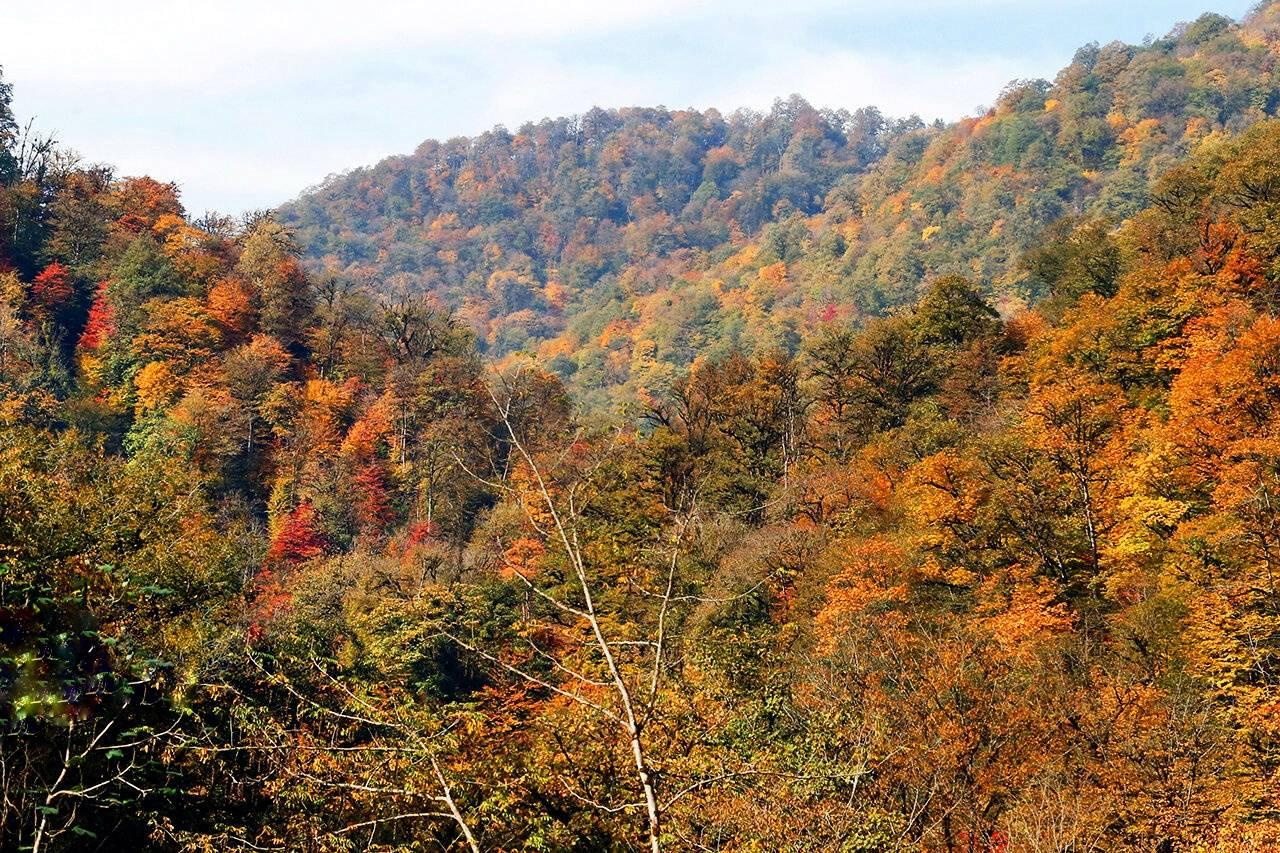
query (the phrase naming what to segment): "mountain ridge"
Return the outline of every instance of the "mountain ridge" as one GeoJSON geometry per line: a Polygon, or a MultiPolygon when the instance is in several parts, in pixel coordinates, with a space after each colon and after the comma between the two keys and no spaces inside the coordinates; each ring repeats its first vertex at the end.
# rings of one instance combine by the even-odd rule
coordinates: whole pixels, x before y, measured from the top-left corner
{"type": "Polygon", "coordinates": [[[835,317],[857,321],[909,303],[929,280],[944,274],[965,274],[1011,308],[1047,292],[1021,265],[1021,255],[1044,230],[1064,216],[1118,223],[1142,207],[1153,176],[1198,148],[1274,114],[1280,104],[1276,5],[1262,5],[1240,22],[1209,13],[1143,45],[1086,45],[1054,79],[1012,82],[986,114],[928,127],[916,118],[889,121],[877,110],[817,110],[795,95],[764,113],[635,108],[603,110],[440,142],[429,140],[409,154],[334,177],[280,210],[281,221],[296,231],[312,268],[435,294],[466,318],[486,350],[499,358],[518,351],[537,355],[587,396],[625,398],[663,388],[698,355],[795,347],[796,332],[835,317]]]}

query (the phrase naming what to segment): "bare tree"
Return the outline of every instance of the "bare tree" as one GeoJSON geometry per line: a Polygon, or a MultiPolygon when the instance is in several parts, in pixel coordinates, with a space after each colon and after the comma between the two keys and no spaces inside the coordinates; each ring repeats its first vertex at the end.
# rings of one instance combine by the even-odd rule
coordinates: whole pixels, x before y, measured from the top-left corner
{"type": "Polygon", "coordinates": [[[255,655],[249,659],[271,684],[282,688],[303,707],[337,726],[355,726],[371,732],[386,733],[393,745],[384,744],[380,738],[364,743],[340,745],[341,737],[328,737],[316,746],[321,750],[328,750],[349,762],[354,757],[371,769],[378,766],[378,759],[387,749],[429,765],[437,786],[435,793],[424,793],[414,785],[383,784],[371,778],[361,782],[344,773],[335,779],[322,778],[309,770],[283,766],[282,772],[297,778],[301,783],[353,793],[401,797],[413,803],[425,799],[432,805],[427,808],[374,816],[338,827],[331,834],[341,836],[364,830],[373,831],[386,824],[423,819],[446,820],[457,826],[460,841],[473,853],[480,853],[481,848],[454,794],[454,789],[439,761],[449,727],[433,732],[426,731],[395,707],[382,707],[357,694],[343,681],[313,659],[311,665],[325,695],[337,697],[333,704],[320,701],[314,693],[302,691],[283,672],[270,672],[255,655]]]}
{"type": "Polygon", "coordinates": [[[138,692],[112,713],[78,719],[74,712],[62,723],[47,721],[18,722],[0,737],[0,844],[39,853],[66,833],[85,834],[86,813],[96,808],[113,808],[123,799],[143,799],[155,789],[157,753],[175,741],[180,718],[176,713],[161,728],[141,721],[151,704],[140,698],[144,684],[137,681],[138,692]]]}
{"type": "MultiPolygon", "coordinates": [[[[677,594],[677,577],[684,544],[697,522],[697,503],[677,515],[657,553],[662,553],[661,569],[656,572],[657,588],[639,591],[655,603],[648,637],[642,640],[612,636],[599,608],[600,582],[586,555],[582,522],[586,501],[585,491],[599,469],[599,463],[585,476],[560,491],[552,481],[525,440],[513,416],[511,399],[504,401],[491,391],[491,395],[512,453],[528,470],[540,512],[523,503],[528,521],[565,556],[571,571],[570,586],[576,594],[571,599],[511,563],[507,566],[535,598],[582,623],[586,630],[587,641],[604,673],[603,680],[591,677],[528,638],[538,659],[549,664],[556,675],[544,677],[526,666],[514,664],[455,632],[444,632],[447,637],[495,667],[574,702],[613,724],[629,752],[642,801],[615,808],[592,803],[611,812],[630,807],[642,807],[645,815],[644,836],[651,853],[659,853],[662,846],[663,809],[647,734],[660,705],[660,695],[671,660],[671,622],[675,606],[695,599],[677,594]],[[639,655],[640,666],[625,667],[620,654],[639,655]],[[604,686],[610,698],[600,701],[589,695],[604,686]]],[[[512,490],[504,482],[485,478],[485,482],[504,493],[512,490]]]]}

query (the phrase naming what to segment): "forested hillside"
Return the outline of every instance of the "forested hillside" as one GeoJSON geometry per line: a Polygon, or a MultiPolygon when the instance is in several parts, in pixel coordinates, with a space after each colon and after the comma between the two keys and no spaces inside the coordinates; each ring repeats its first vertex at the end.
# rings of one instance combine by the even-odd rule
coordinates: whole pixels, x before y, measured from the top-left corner
{"type": "Polygon", "coordinates": [[[331,179],[281,210],[281,221],[295,229],[312,268],[438,295],[477,331],[481,349],[499,356],[520,350],[538,355],[583,396],[601,403],[662,391],[698,354],[797,349],[803,332],[832,319],[856,322],[913,301],[933,277],[949,273],[971,277],[1006,311],[1046,293],[1046,284],[1018,262],[1047,226],[1068,217],[1110,229],[1145,206],[1152,178],[1199,147],[1277,113],[1280,96],[1274,41],[1280,17],[1270,5],[1240,24],[1211,14],[1146,45],[1086,45],[1055,80],[1011,83],[988,113],[945,126],[925,127],[918,119],[888,120],[871,107],[851,113],[816,110],[795,96],[767,113],[647,109],[604,110],[443,143],[426,142],[414,153],[331,179]]]}
{"type": "Polygon", "coordinates": [[[765,118],[622,111],[540,128],[422,151],[433,171],[400,160],[342,180],[406,215],[400,226],[370,203],[359,219],[332,187],[280,216],[189,219],[174,185],[89,164],[16,123],[0,79],[0,850],[565,851],[1266,851],[1280,849],[1280,127],[1273,112],[1280,5],[1238,27],[1209,17],[1145,48],[1087,48],[1053,88],[1015,86],[989,117],[936,129],[817,114],[794,101],[765,118]],[[315,244],[322,214],[356,247],[336,272],[310,269],[299,240],[315,244]],[[590,372],[634,399],[634,417],[610,418],[560,377],[590,372]],[[552,324],[534,359],[502,335],[523,317],[552,324]],[[395,169],[422,197],[374,189],[395,169]],[[1097,160],[1068,165],[1085,138],[1100,140],[1097,160]],[[356,239],[357,225],[395,240],[383,249],[356,239]],[[530,145],[526,163],[497,152],[530,145]]]}

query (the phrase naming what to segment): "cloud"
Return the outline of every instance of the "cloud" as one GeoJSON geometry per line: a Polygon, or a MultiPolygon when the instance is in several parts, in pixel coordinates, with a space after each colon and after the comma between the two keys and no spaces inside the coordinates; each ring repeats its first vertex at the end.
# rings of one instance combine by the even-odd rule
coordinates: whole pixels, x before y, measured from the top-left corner
{"type": "MultiPolygon", "coordinates": [[[[473,2],[390,0],[352,4],[344,0],[221,0],[202,4],[167,0],[68,0],[58,3],[24,1],[19,11],[9,10],[0,39],[0,55],[20,76],[55,82],[181,88],[196,85],[250,85],[265,72],[285,73],[301,62],[308,65],[378,50],[402,51],[468,43],[536,44],[569,38],[580,39],[653,27],[672,28],[698,21],[713,29],[752,22],[779,24],[802,17],[838,10],[844,14],[882,10],[885,4],[868,0],[792,0],[786,4],[724,0],[477,0],[473,2]]],[[[944,10],[1017,4],[1011,0],[904,0],[893,7],[896,15],[923,15],[944,10]]]]}
{"type": "MultiPolygon", "coordinates": [[[[608,0],[364,0],[221,0],[194,4],[170,0],[17,0],[0,29],[0,61],[15,87],[17,109],[93,159],[117,164],[122,175],[146,172],[182,183],[189,208],[234,210],[278,204],[328,174],[412,149],[425,138],[476,134],[500,122],[508,126],[600,106],[653,105],[766,109],[774,98],[799,93],[818,106],[853,108],[873,103],[892,115],[955,118],[990,100],[1010,78],[1052,74],[1084,37],[1061,32],[1065,23],[1088,20],[1108,37],[1119,34],[1094,20],[1107,13],[1136,16],[1135,6],[1102,0],[1046,0],[1031,11],[1020,0],[608,0]],[[1057,56],[1030,44],[1030,36],[1052,44],[1057,56]]],[[[1173,21],[1166,8],[1153,18],[1173,21]]]]}
{"type": "Polygon", "coordinates": [[[6,62],[23,73],[50,82],[82,83],[87,77],[99,83],[177,88],[199,84],[246,85],[266,71],[287,71],[301,61],[310,64],[385,48],[401,50],[473,40],[496,39],[526,41],[623,29],[672,18],[686,6],[676,0],[558,0],[546,3],[487,0],[469,3],[396,0],[357,4],[335,0],[221,0],[209,4],[148,0],[103,3],[98,0],[74,0],[55,4],[30,2],[20,15],[8,14],[0,45],[6,62]],[[48,33],[59,33],[53,50],[48,33]]]}

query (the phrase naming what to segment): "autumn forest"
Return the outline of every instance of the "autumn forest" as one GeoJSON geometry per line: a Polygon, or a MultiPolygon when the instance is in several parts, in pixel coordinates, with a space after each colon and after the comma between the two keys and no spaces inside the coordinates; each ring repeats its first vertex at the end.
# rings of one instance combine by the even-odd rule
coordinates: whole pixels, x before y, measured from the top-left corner
{"type": "Polygon", "coordinates": [[[1087,44],[1054,79],[1013,81],[985,112],[948,123],[815,108],[796,95],[765,112],[608,108],[442,142],[328,179],[277,209],[235,217],[187,215],[177,184],[120,173],[14,115],[14,89],[0,77],[0,851],[947,851],[951,853],[1280,850],[1280,2],[1262,4],[1239,22],[1211,13],[1142,44],[1087,44]]]}

